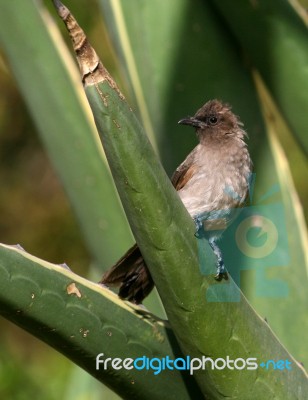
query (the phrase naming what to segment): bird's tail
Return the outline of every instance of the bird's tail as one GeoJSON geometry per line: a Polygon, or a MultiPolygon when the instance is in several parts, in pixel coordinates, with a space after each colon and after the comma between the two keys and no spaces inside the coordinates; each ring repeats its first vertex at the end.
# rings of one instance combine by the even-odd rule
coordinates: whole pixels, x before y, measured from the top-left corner
{"type": "Polygon", "coordinates": [[[131,248],[130,248],[120,260],[108,271],[104,274],[100,282],[108,286],[119,286],[119,298],[126,299],[136,304],[141,303],[146,296],[150,293],[154,286],[154,283],[138,246],[136,244],[131,248]]]}

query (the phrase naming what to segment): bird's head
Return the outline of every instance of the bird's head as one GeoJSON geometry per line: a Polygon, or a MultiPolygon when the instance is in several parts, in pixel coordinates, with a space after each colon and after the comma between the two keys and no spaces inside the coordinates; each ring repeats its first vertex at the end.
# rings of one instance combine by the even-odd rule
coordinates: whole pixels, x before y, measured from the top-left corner
{"type": "Polygon", "coordinates": [[[243,138],[245,132],[241,129],[242,123],[236,115],[232,113],[231,108],[228,104],[224,104],[217,100],[210,100],[199,109],[193,117],[184,118],[178,122],[180,124],[189,125],[196,128],[196,133],[201,141],[203,137],[208,136],[219,139],[223,137],[231,137],[233,136],[243,138]]]}

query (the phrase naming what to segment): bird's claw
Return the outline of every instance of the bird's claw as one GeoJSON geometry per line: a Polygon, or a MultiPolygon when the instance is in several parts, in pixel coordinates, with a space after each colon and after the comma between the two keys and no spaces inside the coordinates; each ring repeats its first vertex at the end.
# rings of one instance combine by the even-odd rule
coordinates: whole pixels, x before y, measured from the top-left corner
{"type": "Polygon", "coordinates": [[[224,279],[224,280],[228,280],[229,278],[228,274],[225,270],[225,272],[217,272],[217,273],[214,277],[214,278],[216,281],[220,281],[224,279]]]}
{"type": "Polygon", "coordinates": [[[228,274],[224,264],[224,262],[220,255],[218,257],[217,265],[217,269],[216,274],[214,278],[216,279],[214,280],[220,281],[223,279],[228,280],[228,274]]]}

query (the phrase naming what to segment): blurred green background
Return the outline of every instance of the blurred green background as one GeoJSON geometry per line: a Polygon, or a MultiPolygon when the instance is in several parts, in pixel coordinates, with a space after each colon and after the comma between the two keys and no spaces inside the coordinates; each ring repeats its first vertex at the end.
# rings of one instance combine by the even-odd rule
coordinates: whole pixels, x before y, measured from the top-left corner
{"type": "MultiPolygon", "coordinates": [[[[54,263],[67,263],[73,271],[85,277],[89,275],[91,260],[74,214],[61,183],[38,136],[35,126],[21,96],[4,52],[0,49],[0,180],[1,184],[0,207],[0,242],[8,244],[20,244],[27,252],[54,263]]],[[[8,398],[16,400],[39,399],[89,399],[102,398],[100,383],[48,346],[13,324],[0,317],[0,398],[8,398]]],[[[65,1],[66,6],[73,8],[76,17],[87,32],[88,36],[95,47],[104,54],[104,60],[110,72],[119,79],[116,59],[108,38],[97,2],[93,0],[65,1]]],[[[46,6],[58,22],[57,16],[50,1],[45,1],[46,6]]],[[[69,46],[70,44],[63,25],[59,25],[69,46]]],[[[104,398],[112,398],[113,394],[107,390],[104,398]]],[[[97,281],[101,274],[98,270],[93,278],[97,281]]]]}
{"type": "MultiPolygon", "coordinates": [[[[20,94],[15,80],[10,71],[5,52],[0,51],[0,180],[1,184],[0,201],[0,241],[7,244],[19,244],[29,252],[43,259],[56,263],[67,263],[74,272],[86,277],[90,274],[92,279],[99,280],[100,270],[91,268],[91,259],[68,199],[43,147],[27,109],[20,94]]],[[[81,371],[62,356],[17,327],[1,318],[0,323],[0,397],[16,399],[52,399],[61,398],[88,399],[101,398],[100,385],[81,371]]],[[[121,65],[106,30],[98,2],[94,0],[68,0],[64,3],[71,9],[96,50],[128,99],[134,101],[125,79],[121,65]]],[[[286,153],[296,188],[303,208],[306,221],[308,217],[308,187],[307,182],[308,170],[307,161],[302,150],[290,133],[283,131],[279,139],[286,153]]],[[[181,159],[180,154],[188,151],[180,147],[177,156],[171,161],[166,163],[166,155],[175,151],[167,139],[163,149],[163,159],[169,174],[181,159]]],[[[67,43],[70,43],[64,27],[57,21],[67,43]]],[[[55,13],[50,2],[45,1],[46,5],[56,20],[55,13]]],[[[184,96],[179,88],[177,95],[184,96]]],[[[109,391],[105,398],[111,398],[109,391]]],[[[194,110],[189,109],[187,115],[194,110]]],[[[307,1],[302,1],[307,7],[307,1]]]]}

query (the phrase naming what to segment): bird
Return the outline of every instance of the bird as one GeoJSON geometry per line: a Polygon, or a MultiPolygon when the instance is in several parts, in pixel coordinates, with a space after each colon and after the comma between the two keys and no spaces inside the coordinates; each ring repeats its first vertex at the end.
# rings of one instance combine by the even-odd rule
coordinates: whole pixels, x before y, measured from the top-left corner
{"type": "MultiPolygon", "coordinates": [[[[196,229],[195,237],[205,236],[217,259],[216,281],[228,280],[228,274],[223,259],[222,253],[217,243],[221,237],[224,230],[231,224],[247,201],[252,170],[252,163],[246,142],[247,134],[239,117],[233,113],[230,105],[215,99],[206,102],[194,115],[180,120],[179,124],[194,127],[199,143],[178,167],[172,176],[171,181],[184,205],[195,223],[196,229]]],[[[105,273],[99,283],[108,286],[119,286],[118,297],[136,304],[140,304],[147,297],[154,287],[154,282],[137,243],[124,254],[124,255],[110,270],[105,273]]]]}

